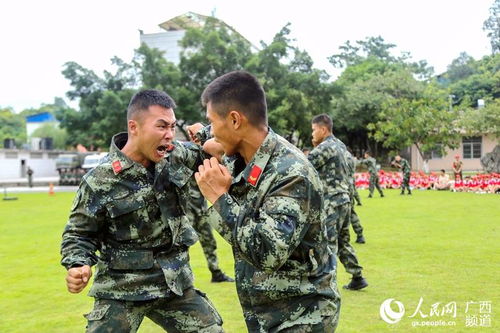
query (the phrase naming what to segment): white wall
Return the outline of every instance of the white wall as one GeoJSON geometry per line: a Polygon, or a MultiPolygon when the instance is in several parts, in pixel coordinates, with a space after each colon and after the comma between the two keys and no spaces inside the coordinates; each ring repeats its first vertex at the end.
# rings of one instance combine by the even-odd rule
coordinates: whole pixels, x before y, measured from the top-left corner
{"type": "Polygon", "coordinates": [[[32,151],[12,149],[13,150],[0,149],[0,179],[5,179],[22,178],[27,176],[22,172],[21,161],[25,159],[25,168],[24,172],[26,171],[28,166],[34,171],[33,177],[49,177],[58,176],[55,162],[58,155],[63,152],[53,151],[32,151]]]}

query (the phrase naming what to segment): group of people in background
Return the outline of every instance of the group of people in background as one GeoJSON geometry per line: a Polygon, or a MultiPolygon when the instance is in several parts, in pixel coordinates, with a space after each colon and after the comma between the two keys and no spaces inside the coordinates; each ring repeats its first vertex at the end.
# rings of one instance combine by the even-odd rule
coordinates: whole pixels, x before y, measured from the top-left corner
{"type": "MultiPolygon", "coordinates": [[[[462,179],[458,177],[454,180],[443,168],[439,173],[435,172],[431,172],[427,174],[422,171],[409,173],[409,189],[432,190],[448,190],[456,192],[494,193],[500,192],[500,174],[494,173],[484,174],[480,173],[466,176],[462,179]]],[[[379,184],[381,189],[402,189],[404,184],[404,178],[402,172],[395,172],[380,170],[378,173],[379,184]]],[[[355,184],[357,189],[369,189],[370,179],[371,175],[367,172],[355,173],[355,184]]]]}

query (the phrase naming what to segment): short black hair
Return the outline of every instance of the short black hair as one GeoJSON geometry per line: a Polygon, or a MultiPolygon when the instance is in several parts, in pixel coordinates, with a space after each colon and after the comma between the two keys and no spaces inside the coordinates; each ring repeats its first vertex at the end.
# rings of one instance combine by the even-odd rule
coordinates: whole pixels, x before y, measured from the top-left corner
{"type": "Polygon", "coordinates": [[[321,115],[316,115],[312,120],[312,124],[318,124],[318,125],[326,127],[331,133],[333,129],[333,122],[330,116],[326,114],[319,114],[321,115]]]}
{"type": "Polygon", "coordinates": [[[445,173],[445,170],[443,169],[439,170],[444,173],[445,173]]]}
{"type": "Polygon", "coordinates": [[[255,76],[245,71],[235,71],[224,74],[212,81],[205,89],[202,94],[201,99],[202,104],[205,108],[210,102],[214,111],[220,116],[225,118],[230,111],[234,110],[241,111],[248,119],[251,125],[258,127],[262,125],[267,125],[267,106],[265,93],[263,88],[255,76]]]}
{"type": "Polygon", "coordinates": [[[150,106],[157,105],[168,109],[172,109],[176,108],[175,101],[166,93],[162,91],[151,89],[143,90],[138,92],[132,97],[127,109],[127,120],[133,119],[142,112],[147,111],[150,106]]]}
{"type": "Polygon", "coordinates": [[[363,153],[370,155],[368,156],[372,156],[371,152],[367,150],[368,151],[366,151],[363,153]]]}

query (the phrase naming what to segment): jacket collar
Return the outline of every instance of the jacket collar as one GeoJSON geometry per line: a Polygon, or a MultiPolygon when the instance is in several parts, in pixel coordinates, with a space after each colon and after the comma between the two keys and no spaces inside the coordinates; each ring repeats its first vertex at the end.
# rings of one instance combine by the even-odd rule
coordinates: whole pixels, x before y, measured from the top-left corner
{"type": "Polygon", "coordinates": [[[232,184],[235,184],[243,180],[244,180],[252,186],[257,187],[263,172],[278,142],[278,137],[270,127],[268,133],[261,146],[260,146],[250,162],[246,165],[243,171],[236,175],[236,170],[235,165],[243,163],[243,159],[240,155],[230,158],[228,165],[229,170],[233,176],[232,184]]]}

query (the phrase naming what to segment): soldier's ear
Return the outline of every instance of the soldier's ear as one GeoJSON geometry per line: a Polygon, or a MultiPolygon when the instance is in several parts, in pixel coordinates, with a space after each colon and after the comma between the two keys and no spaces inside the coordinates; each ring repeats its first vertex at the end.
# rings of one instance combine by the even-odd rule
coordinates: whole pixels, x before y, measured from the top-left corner
{"type": "Polygon", "coordinates": [[[138,128],[138,124],[136,120],[132,119],[131,119],[127,122],[128,127],[128,131],[129,135],[137,135],[138,128]]]}
{"type": "Polygon", "coordinates": [[[229,122],[230,120],[233,129],[236,130],[241,127],[243,119],[244,116],[239,112],[237,111],[230,111],[228,114],[229,122]]]}

